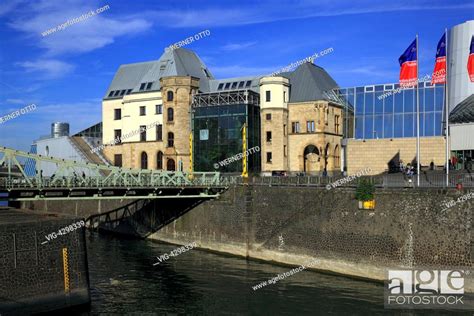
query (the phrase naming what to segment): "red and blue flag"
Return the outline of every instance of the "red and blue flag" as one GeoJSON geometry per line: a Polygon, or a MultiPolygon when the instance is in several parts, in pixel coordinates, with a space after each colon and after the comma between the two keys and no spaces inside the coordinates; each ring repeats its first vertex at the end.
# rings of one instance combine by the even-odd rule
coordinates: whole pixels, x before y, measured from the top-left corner
{"type": "Polygon", "coordinates": [[[471,39],[470,50],[468,60],[467,68],[469,76],[471,82],[474,82],[474,37],[473,35],[471,39]]]}
{"type": "Polygon", "coordinates": [[[436,57],[435,67],[433,72],[431,84],[436,84],[438,83],[441,84],[446,83],[446,34],[443,34],[443,35],[438,43],[436,57]]]}
{"type": "Polygon", "coordinates": [[[418,76],[417,67],[417,44],[415,39],[400,57],[399,62],[401,67],[400,72],[400,87],[411,87],[417,85],[417,74],[418,76]]]}

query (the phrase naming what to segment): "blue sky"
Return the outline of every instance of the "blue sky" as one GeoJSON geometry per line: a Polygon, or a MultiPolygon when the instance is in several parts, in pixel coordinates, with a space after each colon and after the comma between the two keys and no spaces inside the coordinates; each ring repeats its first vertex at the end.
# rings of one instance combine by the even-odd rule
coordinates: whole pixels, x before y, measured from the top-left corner
{"type": "Polygon", "coordinates": [[[1,0],[0,8],[0,117],[34,102],[37,106],[36,111],[0,124],[0,145],[18,149],[27,150],[34,139],[49,133],[51,121],[70,122],[72,133],[101,121],[101,100],[116,71],[121,64],[159,59],[165,47],[207,29],[212,34],[186,47],[196,51],[217,78],[267,74],[328,48],[333,48],[333,52],[314,61],[325,68],[341,87],[369,84],[397,82],[399,70],[398,58],[418,33],[420,38],[420,77],[432,72],[436,47],[444,29],[474,18],[474,1],[465,0],[355,1],[326,0],[254,1],[188,1],[46,0],[1,0]],[[109,9],[100,14],[44,37],[40,33],[104,5],[109,5],[109,9]]]}

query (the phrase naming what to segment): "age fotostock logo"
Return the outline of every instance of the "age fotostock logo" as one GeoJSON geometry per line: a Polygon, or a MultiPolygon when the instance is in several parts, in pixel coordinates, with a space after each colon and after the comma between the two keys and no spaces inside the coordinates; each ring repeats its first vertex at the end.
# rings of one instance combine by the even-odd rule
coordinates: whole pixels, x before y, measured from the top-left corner
{"type": "Polygon", "coordinates": [[[385,290],[385,308],[394,308],[401,309],[405,308],[416,309],[430,308],[453,309],[462,309],[469,308],[466,299],[464,291],[464,285],[465,277],[471,271],[461,270],[389,270],[385,290]]]}

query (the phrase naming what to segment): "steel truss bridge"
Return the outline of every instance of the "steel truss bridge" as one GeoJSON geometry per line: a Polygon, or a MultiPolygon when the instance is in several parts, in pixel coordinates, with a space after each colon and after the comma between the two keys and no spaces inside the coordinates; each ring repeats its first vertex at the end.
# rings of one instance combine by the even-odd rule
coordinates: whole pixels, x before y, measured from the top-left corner
{"type": "Polygon", "coordinates": [[[136,199],[183,198],[215,198],[230,185],[231,178],[224,178],[217,172],[197,172],[193,173],[135,169],[73,161],[44,156],[2,147],[0,147],[0,200],[17,201],[52,200],[136,199]],[[33,165],[36,172],[25,172],[25,165],[33,165]],[[43,176],[46,168],[51,176],[43,176]]]}

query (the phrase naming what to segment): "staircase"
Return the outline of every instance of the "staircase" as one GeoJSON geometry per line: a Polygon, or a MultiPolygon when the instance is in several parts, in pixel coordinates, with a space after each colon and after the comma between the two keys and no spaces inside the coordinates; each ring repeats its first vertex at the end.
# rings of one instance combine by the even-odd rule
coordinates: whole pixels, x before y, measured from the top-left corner
{"type": "Polygon", "coordinates": [[[79,148],[79,151],[85,156],[86,160],[92,163],[97,164],[105,164],[104,162],[99,155],[96,154],[91,151],[91,147],[89,145],[82,137],[78,136],[72,136],[74,137],[70,137],[70,139],[73,144],[77,148],[79,148]]]}
{"type": "Polygon", "coordinates": [[[126,205],[104,213],[92,215],[86,219],[86,225],[89,229],[116,234],[131,236],[139,238],[146,238],[163,227],[169,224],[203,202],[203,200],[195,199],[177,199],[161,200],[159,203],[158,200],[143,199],[134,201],[126,205]]]}

